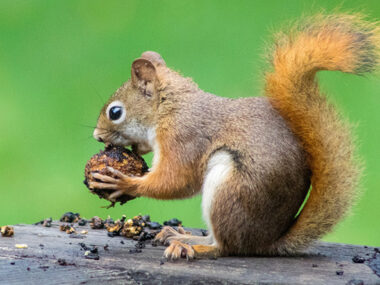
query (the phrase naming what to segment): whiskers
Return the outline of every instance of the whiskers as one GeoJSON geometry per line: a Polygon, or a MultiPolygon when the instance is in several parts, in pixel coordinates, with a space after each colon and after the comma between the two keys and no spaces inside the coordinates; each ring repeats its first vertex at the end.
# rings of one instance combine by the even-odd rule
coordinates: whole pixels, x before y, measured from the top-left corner
{"type": "MultiPolygon", "coordinates": [[[[97,129],[97,136],[101,137],[104,141],[105,143],[120,144],[124,144],[127,140],[127,139],[120,131],[112,129],[108,129],[91,125],[79,124],[80,126],[85,128],[94,130],[97,129]]],[[[85,140],[92,139],[94,138],[92,132],[91,135],[87,136],[83,139],[85,140]]]]}

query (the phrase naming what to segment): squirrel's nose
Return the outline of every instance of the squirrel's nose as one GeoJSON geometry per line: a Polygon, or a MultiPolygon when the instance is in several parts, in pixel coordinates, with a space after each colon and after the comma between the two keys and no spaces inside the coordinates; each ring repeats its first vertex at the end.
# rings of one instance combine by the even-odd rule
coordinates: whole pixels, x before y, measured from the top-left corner
{"type": "Polygon", "coordinates": [[[97,128],[96,127],[93,133],[93,136],[96,140],[100,142],[104,142],[104,141],[99,134],[99,132],[97,128]]]}

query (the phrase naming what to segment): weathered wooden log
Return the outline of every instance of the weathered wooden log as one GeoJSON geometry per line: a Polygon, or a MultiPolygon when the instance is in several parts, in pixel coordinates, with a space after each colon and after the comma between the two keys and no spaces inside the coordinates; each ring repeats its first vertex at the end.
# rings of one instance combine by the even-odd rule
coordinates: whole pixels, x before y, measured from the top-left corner
{"type": "MultiPolygon", "coordinates": [[[[170,261],[163,259],[164,246],[152,246],[149,241],[140,253],[134,253],[136,241],[119,236],[113,237],[107,236],[106,230],[93,230],[89,226],[77,227],[77,231],[87,230],[88,234],[77,234],[71,235],[59,230],[59,222],[53,222],[52,227],[47,228],[40,225],[16,225],[14,237],[0,237],[0,284],[96,284],[100,283],[135,284],[149,284],[153,283],[166,284],[380,284],[380,253],[378,249],[371,247],[321,242],[312,247],[306,254],[295,257],[225,257],[214,260],[170,261]],[[78,243],[84,243],[89,247],[96,245],[99,252],[99,260],[87,259],[83,247],[78,243]],[[15,244],[28,244],[26,249],[15,248],[15,244]]],[[[200,230],[190,229],[195,234],[201,234],[200,230]]]]}

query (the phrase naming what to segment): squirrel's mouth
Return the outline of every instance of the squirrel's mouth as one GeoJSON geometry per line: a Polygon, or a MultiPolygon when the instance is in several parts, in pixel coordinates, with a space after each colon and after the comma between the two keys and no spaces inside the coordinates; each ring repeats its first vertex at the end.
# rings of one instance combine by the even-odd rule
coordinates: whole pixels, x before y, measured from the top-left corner
{"type": "Polygon", "coordinates": [[[132,151],[137,154],[142,155],[143,155],[152,151],[149,145],[140,143],[136,144],[132,144],[132,151]]]}

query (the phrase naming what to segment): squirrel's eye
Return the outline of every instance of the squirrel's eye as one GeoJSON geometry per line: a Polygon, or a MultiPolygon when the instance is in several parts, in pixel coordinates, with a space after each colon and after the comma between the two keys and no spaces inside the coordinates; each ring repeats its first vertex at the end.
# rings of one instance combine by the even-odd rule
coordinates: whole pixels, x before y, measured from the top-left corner
{"type": "Polygon", "coordinates": [[[105,112],[109,120],[114,124],[119,124],[125,120],[126,115],[126,111],[123,103],[122,102],[117,100],[109,104],[105,112]]]}
{"type": "Polygon", "coordinates": [[[123,108],[119,106],[115,106],[111,108],[110,107],[109,114],[109,118],[114,121],[119,119],[122,115],[123,111],[123,108]]]}

